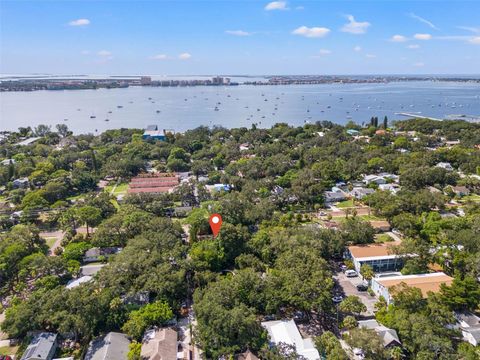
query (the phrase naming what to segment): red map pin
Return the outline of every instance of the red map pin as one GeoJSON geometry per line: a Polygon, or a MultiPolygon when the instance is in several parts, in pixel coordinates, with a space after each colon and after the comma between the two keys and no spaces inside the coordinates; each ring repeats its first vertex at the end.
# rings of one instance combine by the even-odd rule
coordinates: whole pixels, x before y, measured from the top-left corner
{"type": "Polygon", "coordinates": [[[215,237],[217,236],[220,230],[222,223],[222,219],[221,215],[216,213],[217,214],[212,214],[209,219],[209,224],[210,222],[211,229],[215,237]]]}

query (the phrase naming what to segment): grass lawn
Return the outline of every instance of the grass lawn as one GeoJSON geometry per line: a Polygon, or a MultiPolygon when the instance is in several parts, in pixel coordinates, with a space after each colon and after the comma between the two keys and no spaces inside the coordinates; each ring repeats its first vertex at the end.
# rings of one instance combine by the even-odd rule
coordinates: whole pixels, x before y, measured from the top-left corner
{"type": "Polygon", "coordinates": [[[357,217],[359,217],[366,221],[374,220],[378,221],[382,220],[386,220],[383,218],[381,218],[374,215],[357,215],[357,217]]]}
{"type": "Polygon", "coordinates": [[[72,201],[78,200],[84,198],[85,196],[85,194],[79,194],[79,195],[67,197],[67,200],[72,201]]]}
{"type": "Polygon", "coordinates": [[[472,195],[465,196],[458,200],[460,202],[468,202],[466,201],[480,202],[480,195],[474,194],[470,194],[472,195]]]}
{"type": "Polygon", "coordinates": [[[18,350],[18,346],[11,347],[7,346],[3,347],[0,347],[0,355],[15,355],[18,350]]]}
{"type": "Polygon", "coordinates": [[[115,196],[122,195],[126,194],[128,189],[128,183],[121,183],[116,186],[114,185],[109,185],[104,188],[104,191],[108,192],[115,196]],[[113,189],[113,194],[112,192],[113,189]]]}
{"type": "Polygon", "coordinates": [[[337,203],[336,206],[339,208],[343,208],[354,207],[353,200],[351,199],[337,203]]]}
{"type": "Polygon", "coordinates": [[[56,241],[56,237],[46,237],[45,239],[48,247],[51,248],[52,248],[52,247],[56,241]]]}
{"type": "Polygon", "coordinates": [[[379,234],[375,236],[375,242],[377,243],[381,243],[392,242],[395,240],[392,237],[386,234],[379,234]]]}
{"type": "Polygon", "coordinates": [[[121,209],[120,208],[120,205],[118,203],[116,199],[111,199],[110,201],[112,204],[116,209],[117,210],[121,209]]]}

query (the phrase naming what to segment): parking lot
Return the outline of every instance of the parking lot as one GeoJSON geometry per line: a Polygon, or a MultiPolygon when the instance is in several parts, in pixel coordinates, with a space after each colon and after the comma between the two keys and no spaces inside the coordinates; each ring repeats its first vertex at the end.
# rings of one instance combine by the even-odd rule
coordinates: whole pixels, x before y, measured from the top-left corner
{"type": "Polygon", "coordinates": [[[358,296],[367,308],[367,312],[361,314],[366,317],[374,316],[374,305],[377,300],[374,296],[370,296],[367,291],[358,291],[355,286],[363,282],[362,278],[360,276],[348,278],[342,271],[334,273],[334,278],[336,282],[337,286],[336,291],[345,297],[351,295],[358,296]]]}

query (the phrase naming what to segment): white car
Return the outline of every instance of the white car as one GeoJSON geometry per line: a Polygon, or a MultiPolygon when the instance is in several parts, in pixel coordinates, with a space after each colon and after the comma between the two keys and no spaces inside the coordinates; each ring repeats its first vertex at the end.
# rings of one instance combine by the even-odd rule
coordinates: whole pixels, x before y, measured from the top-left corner
{"type": "Polygon", "coordinates": [[[356,271],[352,270],[346,270],[345,273],[346,277],[357,277],[358,275],[356,271]]]}

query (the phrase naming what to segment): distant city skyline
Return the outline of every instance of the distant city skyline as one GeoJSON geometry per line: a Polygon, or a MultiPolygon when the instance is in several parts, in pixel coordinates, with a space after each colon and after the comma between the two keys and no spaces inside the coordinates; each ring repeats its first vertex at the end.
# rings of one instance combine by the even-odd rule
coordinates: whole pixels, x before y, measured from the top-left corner
{"type": "Polygon", "coordinates": [[[239,1],[22,1],[1,0],[0,5],[0,74],[143,74],[176,75],[227,74],[292,74],[480,74],[480,2],[470,1],[239,1]]]}

